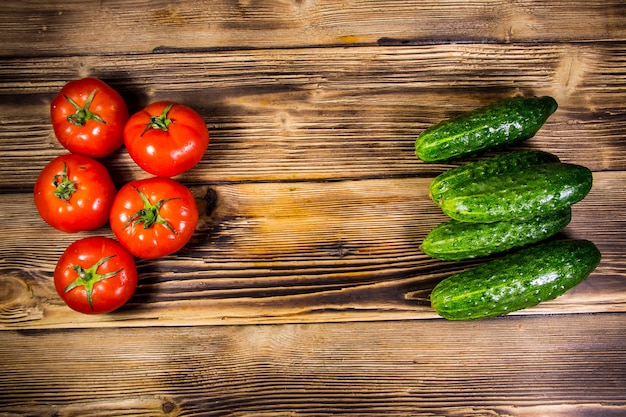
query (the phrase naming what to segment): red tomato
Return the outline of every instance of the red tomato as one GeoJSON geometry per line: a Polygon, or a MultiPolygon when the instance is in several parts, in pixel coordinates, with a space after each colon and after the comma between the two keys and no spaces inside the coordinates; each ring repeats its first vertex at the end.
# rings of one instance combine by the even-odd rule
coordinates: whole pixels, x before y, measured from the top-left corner
{"type": "Polygon", "coordinates": [[[130,156],[143,170],[156,176],[171,177],[187,171],[194,167],[203,157],[208,147],[209,141],[209,134],[207,126],[201,116],[191,108],[181,104],[166,101],[162,101],[151,104],[129,118],[124,130],[124,143],[130,156]]]}
{"type": "Polygon", "coordinates": [[[130,182],[121,188],[114,200],[111,210],[110,221],[111,228],[119,241],[134,255],[141,258],[152,259],[171,254],[181,249],[190,239],[193,234],[198,221],[198,211],[195,200],[189,189],[182,184],[172,179],[164,177],[154,177],[130,182]]]}
{"type": "Polygon", "coordinates": [[[51,103],[51,118],[54,131],[60,144],[73,153],[83,154],[95,158],[101,158],[110,154],[123,144],[123,132],[124,126],[129,116],[127,106],[121,95],[107,84],[97,78],[85,78],[67,83],[51,103]]]}
{"type": "Polygon", "coordinates": [[[42,170],[34,186],[34,196],[35,204],[40,215],[48,224],[59,230],[70,233],[97,229],[105,225],[109,218],[109,214],[116,192],[116,188],[105,166],[96,160],[86,156],[74,154],[67,154],[55,158],[42,170]]]}
{"type": "Polygon", "coordinates": [[[115,240],[104,237],[95,236],[77,240],[68,247],[60,258],[54,272],[54,282],[57,292],[69,307],[81,313],[91,314],[108,313],[124,305],[134,294],[138,281],[138,275],[134,258],[126,249],[115,240]]]}

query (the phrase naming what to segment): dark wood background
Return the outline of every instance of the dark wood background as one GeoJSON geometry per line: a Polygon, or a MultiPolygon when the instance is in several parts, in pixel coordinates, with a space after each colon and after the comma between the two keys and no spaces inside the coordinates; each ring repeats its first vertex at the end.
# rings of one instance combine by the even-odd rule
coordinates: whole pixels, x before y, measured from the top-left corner
{"type": "MultiPolygon", "coordinates": [[[[274,0],[49,2],[11,1],[0,15],[0,269],[0,415],[55,416],[185,415],[238,416],[617,416],[626,415],[626,267],[624,260],[626,220],[626,4],[621,1],[481,1],[475,2],[274,0]],[[414,139],[425,128],[448,116],[515,94],[554,96],[560,107],[534,138],[517,147],[549,150],[567,162],[583,164],[594,171],[594,187],[587,198],[574,206],[573,219],[562,235],[593,240],[603,253],[602,263],[586,281],[562,297],[507,317],[456,324],[437,317],[426,301],[406,300],[406,291],[428,292],[439,280],[474,263],[435,262],[420,251],[421,238],[446,217],[427,199],[431,178],[454,165],[420,163],[414,155],[414,139]],[[178,100],[198,110],[208,124],[212,140],[201,164],[177,178],[192,189],[203,215],[191,243],[176,255],[138,263],[141,284],[127,306],[109,315],[85,316],[67,309],[54,290],[51,273],[61,252],[75,239],[91,235],[113,236],[107,228],[73,235],[54,231],[38,217],[32,198],[32,186],[45,163],[66,151],[56,142],[49,119],[49,102],[68,80],[96,75],[121,91],[132,112],[158,99],[178,100]]],[[[104,160],[117,185],[145,176],[122,149],[104,160]]]]}

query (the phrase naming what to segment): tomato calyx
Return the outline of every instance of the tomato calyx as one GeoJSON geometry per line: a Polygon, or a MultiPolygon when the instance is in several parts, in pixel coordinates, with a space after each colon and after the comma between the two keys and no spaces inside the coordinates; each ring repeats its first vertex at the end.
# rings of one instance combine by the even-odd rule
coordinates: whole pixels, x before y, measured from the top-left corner
{"type": "Polygon", "coordinates": [[[164,218],[160,214],[161,207],[167,202],[175,198],[162,199],[154,204],[152,204],[144,193],[136,187],[133,187],[139,195],[144,205],[142,209],[138,210],[135,214],[128,219],[124,227],[128,227],[130,224],[134,225],[143,224],[144,229],[149,229],[155,224],[160,224],[164,226],[174,234],[177,234],[172,225],[164,218]]]}
{"type": "Polygon", "coordinates": [[[168,114],[171,109],[175,103],[170,103],[163,111],[160,115],[156,116],[151,116],[150,121],[146,126],[145,130],[139,135],[142,136],[151,129],[159,129],[163,131],[167,131],[169,124],[173,123],[169,117],[168,119],[168,114]]]}
{"type": "Polygon", "coordinates": [[[89,107],[91,104],[95,95],[96,89],[92,90],[87,99],[84,106],[82,107],[72,99],[66,95],[64,95],[65,99],[73,106],[77,113],[72,114],[67,117],[67,120],[71,123],[77,126],[84,126],[89,120],[93,120],[100,123],[106,124],[106,121],[97,114],[89,110],[89,107]]]}
{"type": "Polygon", "coordinates": [[[100,266],[110,259],[117,255],[112,255],[107,257],[102,258],[90,267],[84,268],[80,265],[76,264],[73,268],[77,274],[77,278],[65,287],[64,292],[66,293],[77,287],[84,287],[88,302],[93,311],[92,295],[93,293],[93,288],[96,283],[113,277],[121,272],[123,268],[117,271],[100,274],[97,271],[100,266]]]}
{"type": "Polygon", "coordinates": [[[53,193],[56,197],[62,200],[67,201],[70,199],[73,193],[77,191],[76,183],[71,181],[67,173],[67,165],[68,164],[64,163],[62,173],[55,175],[53,179],[53,183],[55,190],[53,193]]]}

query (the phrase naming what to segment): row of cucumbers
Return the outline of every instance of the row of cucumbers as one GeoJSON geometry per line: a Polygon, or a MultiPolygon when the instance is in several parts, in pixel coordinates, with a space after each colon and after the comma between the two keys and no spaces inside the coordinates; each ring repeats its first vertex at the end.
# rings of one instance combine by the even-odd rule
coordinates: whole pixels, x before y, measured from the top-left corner
{"type": "MultiPolygon", "coordinates": [[[[588,240],[551,239],[571,221],[571,206],[586,197],[592,186],[592,172],[584,166],[561,162],[556,155],[537,150],[517,150],[473,161],[441,173],[430,184],[430,197],[450,219],[431,230],[422,243],[422,250],[431,257],[447,261],[457,261],[500,254],[489,261],[446,278],[433,289],[430,296],[431,305],[440,316],[452,320],[470,320],[507,314],[558,297],[584,280],[599,264],[601,256],[596,246],[588,240]]],[[[415,145],[417,156],[425,162],[441,162],[461,159],[525,140],[533,136],[557,109],[557,102],[551,97],[517,97],[499,101],[444,121],[427,129],[419,135],[415,145]]]]}

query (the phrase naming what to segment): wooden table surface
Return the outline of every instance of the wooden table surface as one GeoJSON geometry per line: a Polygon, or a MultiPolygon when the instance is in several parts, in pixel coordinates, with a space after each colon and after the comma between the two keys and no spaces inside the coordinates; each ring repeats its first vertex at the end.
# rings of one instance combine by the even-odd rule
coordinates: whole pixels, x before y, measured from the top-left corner
{"type": "MultiPolygon", "coordinates": [[[[626,129],[626,3],[616,0],[546,1],[268,0],[162,1],[130,0],[46,2],[10,1],[0,15],[0,331],[0,416],[486,416],[626,416],[626,129]],[[534,138],[517,147],[552,151],[564,161],[585,165],[594,172],[594,187],[586,199],[574,206],[573,219],[562,235],[593,240],[603,253],[602,262],[587,280],[562,297],[506,317],[472,322],[452,322],[439,318],[427,303],[405,299],[406,291],[428,292],[438,281],[473,264],[434,261],[418,248],[427,232],[446,218],[428,199],[429,180],[455,164],[424,164],[414,156],[414,139],[425,128],[446,117],[516,94],[554,96],[560,107],[534,138]],[[78,237],[112,234],[108,228],[70,235],[52,229],[38,217],[31,191],[40,170],[55,156],[67,153],[55,139],[49,117],[49,103],[67,81],[88,76],[100,77],[121,92],[133,113],[156,99],[178,100],[198,110],[210,128],[211,144],[201,164],[177,178],[191,188],[201,208],[201,220],[190,243],[176,255],[138,263],[141,284],[126,307],[107,315],[82,315],[67,308],[53,289],[52,273],[59,255],[78,237]]],[[[122,149],[103,160],[118,185],[145,176],[122,149]]]]}

